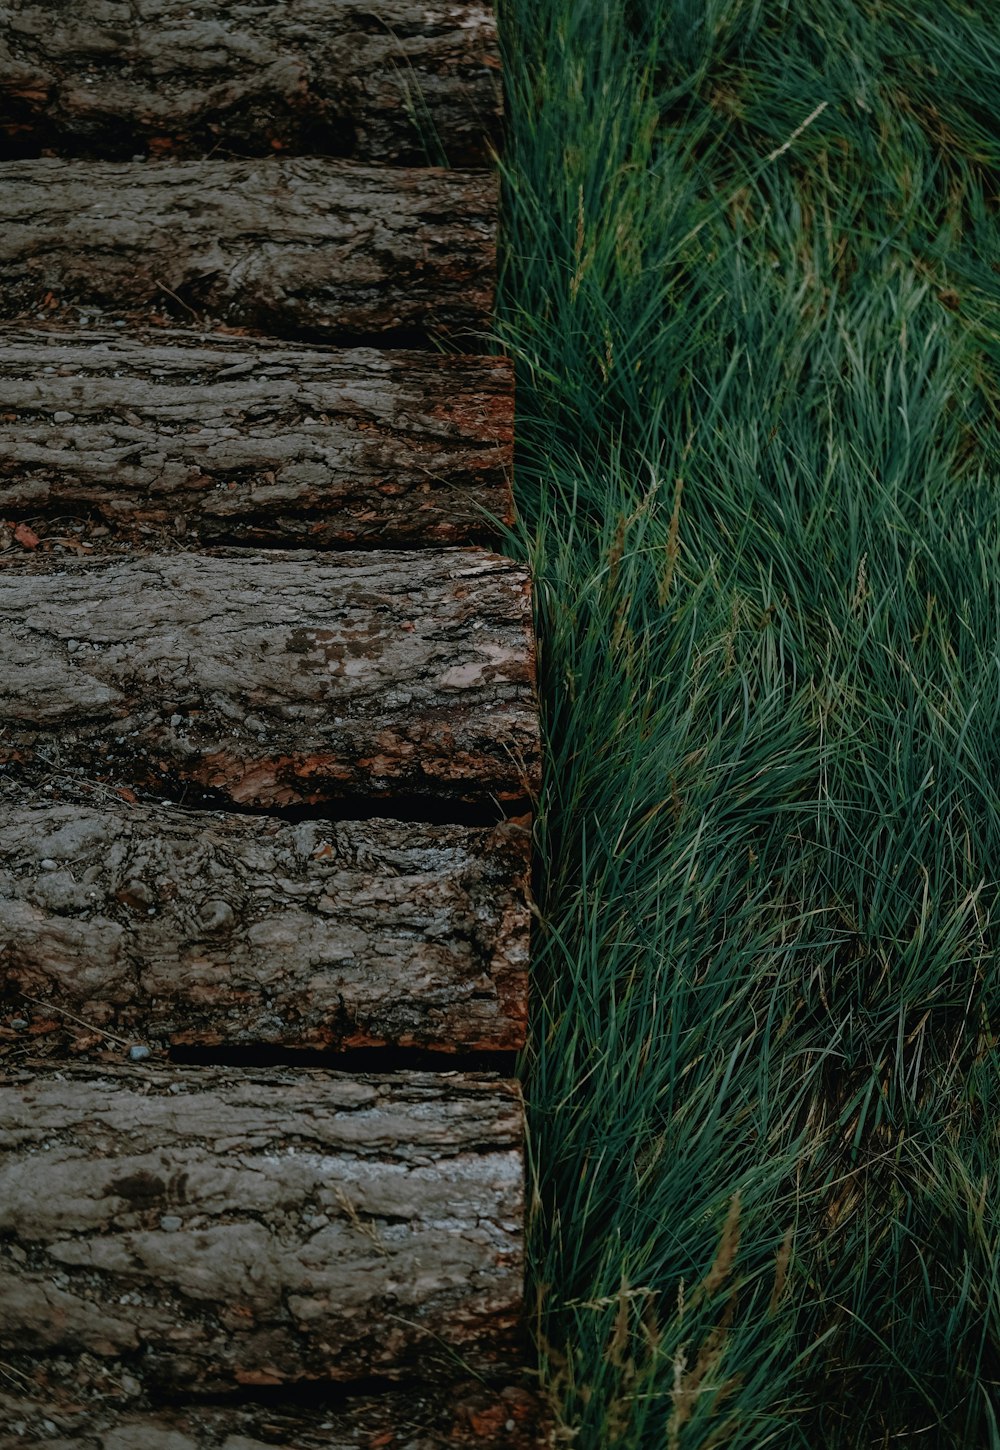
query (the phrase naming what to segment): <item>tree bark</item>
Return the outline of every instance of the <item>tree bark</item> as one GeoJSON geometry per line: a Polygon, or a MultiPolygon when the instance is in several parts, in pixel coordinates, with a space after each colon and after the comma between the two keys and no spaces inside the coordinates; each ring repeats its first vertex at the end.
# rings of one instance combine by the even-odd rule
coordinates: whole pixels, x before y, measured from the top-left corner
{"type": "Polygon", "coordinates": [[[468,338],[487,328],[493,303],[497,185],[492,173],[374,168],[337,160],[264,158],[256,161],[85,163],[47,159],[0,164],[0,261],[5,283],[0,302],[3,317],[18,317],[50,307],[54,301],[125,318],[154,305],[190,320],[191,313],[284,336],[299,335],[317,340],[419,343],[434,335],[468,338]]]}
{"type": "Polygon", "coordinates": [[[374,6],[353,0],[287,0],[281,5],[254,3],[223,7],[208,0],[79,0],[55,4],[23,0],[0,7],[0,132],[9,155],[37,155],[40,147],[130,159],[137,150],[170,148],[192,156],[221,145],[231,152],[266,154],[273,148],[342,155],[370,161],[418,164],[485,165],[499,136],[501,101],[496,25],[489,7],[460,0],[379,0],[374,6]]]}
{"type": "Polygon", "coordinates": [[[514,1384],[496,1388],[466,1381],[443,1390],[422,1384],[390,1390],[376,1398],[353,1396],[345,1401],[310,1407],[267,1404],[263,1406],[202,1404],[154,1410],[133,1408],[120,1385],[106,1377],[102,1395],[88,1404],[73,1396],[71,1385],[61,1394],[48,1388],[29,1397],[0,1394],[0,1429],[0,1450],[26,1450],[37,1445],[49,1450],[276,1450],[425,1450],[538,1450],[551,1442],[543,1436],[541,1410],[534,1395],[514,1384]]]}
{"type": "Polygon", "coordinates": [[[444,1051],[518,1049],[525,1035],[529,925],[525,894],[530,832],[513,821],[490,830],[393,822],[285,822],[128,803],[107,792],[63,799],[0,781],[0,976],[8,1014],[30,1021],[36,1045],[43,1036],[80,1051],[123,1034],[135,1043],[346,1048],[391,1044],[444,1051]]]}
{"type": "Polygon", "coordinates": [[[184,554],[61,562],[32,557],[0,573],[0,762],[42,762],[89,778],[148,788],[191,804],[221,802],[263,808],[404,795],[431,802],[522,801],[538,782],[539,755],[528,578],[521,566],[478,550],[329,555],[277,551],[263,554],[232,550],[216,557],[184,554]]]}
{"type": "Polygon", "coordinates": [[[356,542],[400,545],[455,544],[496,538],[498,522],[512,522],[512,376],[507,359],[359,350],[329,351],[224,337],[200,339],[180,331],[139,341],[109,332],[40,330],[11,332],[0,339],[0,518],[48,513],[96,515],[116,532],[139,524],[196,542],[329,545],[356,542]]]}
{"type": "Polygon", "coordinates": [[[0,1346],[32,1358],[91,1355],[97,1372],[128,1373],[146,1388],[194,1396],[233,1388],[313,1380],[347,1381],[409,1372],[455,1379],[455,1355],[475,1374],[502,1375],[516,1361],[522,1266],[521,1107],[516,1083],[458,1075],[412,1074],[361,1078],[318,1072],[67,1068],[57,1077],[20,1072],[0,1087],[0,1346]]]}

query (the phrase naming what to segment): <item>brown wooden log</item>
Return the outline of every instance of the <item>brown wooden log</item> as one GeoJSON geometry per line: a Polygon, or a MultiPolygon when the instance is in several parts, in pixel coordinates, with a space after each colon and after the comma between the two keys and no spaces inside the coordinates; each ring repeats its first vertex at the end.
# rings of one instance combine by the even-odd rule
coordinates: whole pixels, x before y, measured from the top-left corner
{"type": "Polygon", "coordinates": [[[352,542],[416,545],[480,542],[496,536],[498,520],[512,522],[512,377],[508,359],[368,350],[323,350],[216,336],[205,340],[180,331],[139,340],[110,331],[50,332],[36,328],[0,336],[0,518],[48,513],[94,515],[116,531],[142,524],[192,541],[324,545],[352,542]]]}
{"type": "MultiPolygon", "coordinates": [[[[529,923],[525,891],[530,831],[515,821],[490,829],[380,821],[283,823],[276,819],[218,815],[123,801],[108,791],[63,799],[0,780],[0,983],[8,1017],[30,1022],[35,1040],[53,1033],[82,1050],[122,1035],[137,1043],[350,1048],[390,1044],[447,1051],[519,1048],[524,1041],[529,923]]],[[[17,1043],[24,1033],[7,1029],[0,1036],[17,1043]]]]}
{"type": "Polygon", "coordinates": [[[551,1443],[543,1431],[543,1416],[535,1395],[515,1384],[494,1387],[467,1381],[442,1389],[422,1383],[389,1390],[378,1396],[350,1396],[346,1401],[306,1406],[268,1403],[262,1406],[205,1404],[151,1410],[132,1407],[120,1383],[106,1373],[101,1378],[102,1393],[88,1400],[73,1392],[75,1385],[32,1387],[34,1394],[0,1394],[0,1450],[22,1450],[41,1445],[47,1450],[267,1450],[438,1450],[536,1450],[551,1443]]]}
{"type": "Polygon", "coordinates": [[[56,301],[123,317],[154,305],[189,320],[193,314],[275,333],[343,343],[368,340],[410,345],[437,334],[461,338],[483,334],[493,302],[497,186],[491,173],[366,167],[339,160],[266,158],[254,161],[91,163],[45,159],[0,164],[0,313],[7,317],[34,314],[56,301]]]}
{"type": "Polygon", "coordinates": [[[276,147],[408,164],[484,165],[498,136],[501,108],[496,27],[490,7],[465,0],[375,0],[283,0],[282,4],[219,5],[210,0],[19,0],[0,6],[0,134],[10,155],[36,155],[41,147],[130,159],[137,150],[172,148],[193,155],[223,144],[227,151],[263,154],[276,147]]]}
{"type": "Polygon", "coordinates": [[[0,1347],[37,1357],[85,1355],[122,1366],[143,1386],[195,1395],[234,1387],[417,1374],[455,1379],[457,1356],[474,1374],[503,1375],[517,1357],[522,1266],[522,1114],[517,1084],[453,1074],[397,1074],[380,1078],[302,1070],[153,1069],[128,1066],[100,1070],[66,1067],[60,1075],[14,1072],[0,1087],[0,1347]]]}
{"type": "Polygon", "coordinates": [[[193,804],[216,801],[266,808],[403,794],[430,801],[521,801],[537,781],[539,757],[528,578],[521,566],[481,550],[455,550],[331,555],[282,551],[260,554],[234,550],[215,556],[184,554],[56,562],[31,556],[0,571],[0,762],[51,762],[68,773],[148,788],[193,804]]]}

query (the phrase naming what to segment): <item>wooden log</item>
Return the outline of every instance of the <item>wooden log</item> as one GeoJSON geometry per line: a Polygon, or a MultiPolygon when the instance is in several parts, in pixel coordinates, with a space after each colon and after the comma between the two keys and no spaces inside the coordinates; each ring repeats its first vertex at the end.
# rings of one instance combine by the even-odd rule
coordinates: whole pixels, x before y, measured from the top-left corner
{"type": "Polygon", "coordinates": [[[481,550],[455,550],[331,555],[282,551],[260,554],[234,550],[215,556],[184,554],[60,561],[30,557],[0,572],[0,762],[45,761],[71,774],[148,788],[191,804],[218,801],[263,808],[404,795],[431,802],[521,801],[537,782],[539,757],[528,578],[521,566],[481,550]]]}
{"type": "Polygon", "coordinates": [[[45,147],[130,160],[137,149],[198,154],[222,144],[231,152],[266,154],[273,148],[351,156],[368,161],[424,164],[446,159],[453,166],[485,165],[499,132],[501,101],[496,25],[490,7],[465,0],[376,0],[286,0],[280,5],[254,3],[223,7],[207,0],[63,0],[59,3],[20,0],[0,6],[0,129],[8,154],[35,155],[45,147]]]}
{"type": "Polygon", "coordinates": [[[53,300],[126,318],[154,304],[190,321],[191,313],[275,333],[343,343],[370,341],[411,345],[433,335],[467,337],[484,332],[493,302],[497,186],[491,173],[366,167],[339,160],[266,158],[255,161],[88,163],[47,159],[0,164],[0,315],[17,318],[52,306],[53,300]]]}
{"type": "Polygon", "coordinates": [[[517,1085],[496,1079],[437,1073],[358,1078],[317,1071],[65,1067],[60,1075],[13,1072],[0,1087],[0,1347],[40,1358],[86,1355],[126,1367],[140,1386],[192,1396],[246,1386],[419,1374],[455,1379],[456,1355],[474,1374],[503,1375],[517,1358],[522,1269],[522,1113],[517,1085]]]}
{"type": "Polygon", "coordinates": [[[353,1048],[390,1044],[444,1051],[518,1049],[524,1041],[529,924],[526,896],[529,830],[511,821],[492,829],[407,824],[389,821],[283,823],[276,819],[218,815],[124,801],[107,792],[61,799],[0,780],[0,983],[8,1014],[31,1021],[35,1043],[48,1033],[82,1050],[123,1034],[136,1043],[353,1048]]]}
{"type": "Polygon", "coordinates": [[[141,524],[202,542],[419,545],[480,542],[496,536],[497,521],[512,522],[512,376],[508,359],[367,350],[331,351],[223,337],[201,339],[180,331],[139,340],[109,331],[50,332],[40,329],[10,332],[0,338],[0,516],[95,514],[115,531],[141,524]]]}
{"type": "Polygon", "coordinates": [[[543,1417],[536,1397],[516,1384],[494,1387],[467,1381],[442,1389],[422,1383],[389,1390],[378,1396],[352,1396],[343,1401],[308,1406],[269,1403],[263,1406],[202,1404],[147,1410],[131,1406],[120,1382],[105,1372],[101,1377],[101,1394],[88,1401],[73,1393],[75,1386],[35,1388],[33,1395],[0,1394],[0,1450],[24,1450],[37,1445],[49,1450],[267,1450],[439,1450],[537,1450],[551,1442],[544,1436],[543,1417]]]}

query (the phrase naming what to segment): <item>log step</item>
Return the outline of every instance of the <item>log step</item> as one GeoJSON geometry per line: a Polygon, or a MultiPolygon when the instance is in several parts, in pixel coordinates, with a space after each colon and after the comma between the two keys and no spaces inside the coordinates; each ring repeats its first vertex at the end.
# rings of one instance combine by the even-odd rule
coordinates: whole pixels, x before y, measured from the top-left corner
{"type": "Polygon", "coordinates": [[[472,1381],[451,1386],[445,1392],[422,1384],[310,1407],[299,1404],[233,1405],[203,1404],[147,1410],[132,1407],[120,1384],[108,1377],[99,1396],[88,1404],[56,1387],[40,1386],[30,1395],[0,1394],[0,1450],[27,1450],[30,1446],[51,1450],[440,1450],[539,1450],[543,1443],[538,1402],[532,1394],[515,1383],[497,1388],[472,1381]]]}
{"type": "Polygon", "coordinates": [[[526,885],[530,831],[518,821],[487,829],[377,821],[335,823],[219,815],[124,801],[109,791],[58,795],[0,781],[0,924],[4,1017],[25,1025],[0,1028],[0,1044],[82,1052],[116,1041],[156,1046],[273,1046],[339,1049],[390,1045],[450,1052],[519,1049],[525,1036],[529,934],[526,885]]]}
{"type": "Polygon", "coordinates": [[[0,317],[21,318],[62,305],[132,321],[156,308],[191,321],[191,316],[321,341],[421,344],[436,336],[475,342],[488,327],[494,292],[497,183],[493,173],[368,167],[341,160],[273,157],[252,161],[89,163],[48,158],[0,163],[0,317]]]}
{"type": "Polygon", "coordinates": [[[181,331],[157,332],[140,340],[111,330],[48,331],[38,328],[0,334],[0,519],[49,513],[93,516],[117,532],[143,526],[192,543],[434,545],[490,541],[514,517],[511,490],[513,403],[512,371],[508,359],[365,350],[335,351],[218,335],[203,339],[181,331]]]}
{"type": "Polygon", "coordinates": [[[453,166],[486,165],[499,130],[501,96],[496,25],[490,7],[461,0],[376,0],[286,0],[280,5],[256,3],[227,6],[208,0],[81,0],[58,4],[20,0],[0,6],[0,135],[8,155],[37,155],[41,147],[130,159],[137,150],[198,154],[223,144],[228,151],[263,154],[274,148],[418,165],[444,160],[453,166]]]}
{"type": "Polygon", "coordinates": [[[360,1450],[536,1450],[539,1413],[523,1386],[524,1121],[518,1085],[476,1063],[506,1070],[525,1033],[530,806],[541,776],[528,572],[486,549],[511,521],[511,368],[485,354],[494,295],[497,180],[487,166],[500,112],[496,28],[490,12],[466,0],[302,0],[221,6],[192,0],[0,0],[0,518],[16,522],[17,554],[0,535],[0,950],[0,1326],[0,1446],[43,1444],[50,1450],[360,1450]]]}
{"type": "Polygon", "coordinates": [[[84,1355],[95,1377],[127,1375],[148,1392],[176,1397],[306,1381],[351,1382],[373,1377],[455,1379],[458,1368],[502,1383],[519,1358],[522,1260],[522,1111],[517,1085],[493,1078],[436,1073],[360,1077],[317,1071],[170,1070],[130,1066],[13,1072],[0,1086],[0,1346],[16,1369],[84,1355]]]}
{"type": "Polygon", "coordinates": [[[539,755],[528,574],[510,560],[479,550],[318,554],[234,551],[212,556],[185,554],[61,561],[31,557],[0,572],[0,763],[46,763],[102,781],[188,797],[187,805],[214,800],[261,808],[407,795],[435,803],[521,801],[538,786],[539,755]]]}

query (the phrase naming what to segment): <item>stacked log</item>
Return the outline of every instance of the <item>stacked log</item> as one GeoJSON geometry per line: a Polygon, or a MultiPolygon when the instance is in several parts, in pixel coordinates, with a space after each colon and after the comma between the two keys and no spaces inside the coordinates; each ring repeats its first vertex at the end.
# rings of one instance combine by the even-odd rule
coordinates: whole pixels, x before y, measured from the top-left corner
{"type": "Polygon", "coordinates": [[[301,552],[147,555],[85,560],[33,559],[0,572],[0,762],[58,761],[59,767],[126,784],[201,793],[245,808],[311,804],[348,797],[423,796],[430,802],[482,800],[484,795],[521,803],[538,779],[538,749],[527,580],[520,566],[479,550],[324,555],[301,552]]]}
{"type": "Polygon", "coordinates": [[[170,314],[342,344],[359,341],[413,344],[435,337],[467,344],[483,331],[492,308],[497,187],[492,173],[373,167],[332,159],[313,158],[81,164],[53,157],[0,165],[0,266],[6,283],[0,295],[0,317],[19,318],[49,306],[53,298],[80,311],[130,321],[157,306],[170,314]]]}
{"type": "Polygon", "coordinates": [[[91,518],[124,538],[155,535],[160,546],[198,544],[418,547],[495,542],[502,527],[512,522],[509,481],[512,467],[511,376],[507,359],[363,349],[340,351],[216,334],[202,337],[177,329],[148,329],[143,339],[91,326],[53,332],[12,328],[0,342],[0,518],[49,515],[91,518]]]}
{"type": "Polygon", "coordinates": [[[51,1390],[29,1396],[0,1394],[0,1444],[0,1450],[23,1450],[44,1445],[45,1450],[263,1450],[284,1444],[299,1450],[438,1450],[445,1444],[452,1450],[537,1450],[538,1405],[533,1395],[514,1384],[495,1388],[475,1380],[455,1381],[445,1390],[432,1384],[382,1388],[378,1394],[353,1395],[348,1401],[312,1407],[298,1399],[295,1405],[245,1402],[226,1405],[210,1402],[143,1412],[129,1407],[129,1375],[118,1382],[106,1376],[102,1392],[89,1406],[51,1390]]]}
{"type": "MultiPolygon", "coordinates": [[[[5,944],[4,987],[7,1009],[29,1024],[34,1051],[54,1047],[75,1054],[124,1042],[165,1047],[274,1045],[294,1049],[402,1048],[451,1053],[514,1051],[524,1039],[529,932],[526,892],[530,834],[523,820],[478,827],[392,820],[302,821],[198,811],[122,798],[111,789],[79,788],[41,793],[10,780],[0,783],[0,935],[5,944]]],[[[7,1027],[8,1043],[20,1035],[7,1027]]]]}
{"type": "Polygon", "coordinates": [[[542,1431],[525,1373],[523,1108],[512,1065],[526,1038],[531,808],[541,776],[527,571],[495,550],[513,521],[511,364],[488,353],[495,274],[499,55],[493,15],[467,0],[208,5],[207,0],[12,0],[0,7],[0,934],[0,1445],[107,1450],[433,1450],[439,1446],[534,1450],[542,1431]]]}
{"type": "Polygon", "coordinates": [[[279,7],[258,2],[231,8],[200,0],[81,0],[62,7],[25,0],[0,5],[0,135],[11,155],[32,155],[54,146],[65,154],[131,159],[134,153],[200,155],[221,144],[230,152],[267,155],[273,149],[348,156],[367,161],[423,165],[441,160],[453,166],[487,165],[502,119],[496,27],[489,7],[467,0],[380,0],[376,6],[352,0],[287,0],[279,7]]]}
{"type": "Polygon", "coordinates": [[[512,1368],[517,1348],[521,1269],[522,1178],[520,1101],[514,1086],[449,1073],[364,1078],[316,1072],[203,1069],[191,1077],[128,1065],[116,1068],[67,1067],[56,1076],[14,1071],[0,1088],[0,1234],[0,1345],[6,1351],[90,1355],[98,1362],[142,1360],[142,1374],[152,1383],[184,1395],[319,1379],[397,1378],[415,1356],[453,1351],[477,1374],[512,1368]]]}

